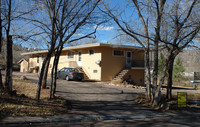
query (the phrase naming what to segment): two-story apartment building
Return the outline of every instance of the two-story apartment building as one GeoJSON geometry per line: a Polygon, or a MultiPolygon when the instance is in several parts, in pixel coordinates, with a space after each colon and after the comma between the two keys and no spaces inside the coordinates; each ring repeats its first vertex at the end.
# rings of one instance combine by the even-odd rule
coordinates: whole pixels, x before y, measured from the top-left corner
{"type": "MultiPolygon", "coordinates": [[[[121,78],[123,79],[130,78],[135,81],[135,83],[142,85],[144,84],[144,51],[142,48],[133,46],[121,45],[106,44],[98,43],[94,43],[90,44],[87,44],[75,46],[68,47],[64,48],[61,54],[58,66],[58,70],[64,67],[70,67],[74,68],[78,67],[82,68],[82,69],[89,79],[93,80],[104,81],[109,81],[113,80],[116,76],[121,78]],[[123,74],[119,72],[124,72],[123,74]],[[122,71],[125,70],[127,71],[122,71]]],[[[26,70],[24,66],[23,59],[20,63],[22,69],[23,68],[24,69],[20,71],[27,70],[30,72],[38,72],[42,65],[43,59],[47,53],[47,50],[31,52],[26,53],[22,53],[22,55],[28,55],[29,57],[27,69],[26,70]]],[[[52,56],[49,67],[49,70],[51,70],[53,62],[54,56],[52,56]]]]}

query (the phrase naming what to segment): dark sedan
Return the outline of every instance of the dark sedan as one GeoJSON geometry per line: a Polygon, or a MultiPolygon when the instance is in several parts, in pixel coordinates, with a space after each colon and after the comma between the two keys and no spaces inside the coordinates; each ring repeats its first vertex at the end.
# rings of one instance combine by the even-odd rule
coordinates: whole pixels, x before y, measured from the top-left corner
{"type": "Polygon", "coordinates": [[[64,79],[68,81],[71,80],[79,80],[79,81],[83,80],[84,76],[83,73],[81,73],[78,69],[74,68],[65,68],[67,67],[60,69],[57,73],[57,78],[64,79]]]}

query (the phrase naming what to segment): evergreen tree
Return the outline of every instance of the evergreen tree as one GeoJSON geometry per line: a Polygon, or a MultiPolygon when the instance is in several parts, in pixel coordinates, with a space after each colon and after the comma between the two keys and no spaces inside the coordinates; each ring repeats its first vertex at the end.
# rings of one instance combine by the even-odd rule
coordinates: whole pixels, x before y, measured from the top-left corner
{"type": "Polygon", "coordinates": [[[165,65],[165,58],[163,54],[161,52],[160,57],[158,61],[158,74],[160,75],[162,72],[165,65]]]}
{"type": "Polygon", "coordinates": [[[177,59],[174,66],[173,74],[173,78],[176,79],[181,79],[183,77],[182,74],[185,70],[185,69],[182,64],[182,62],[180,58],[177,58],[177,59]]]}

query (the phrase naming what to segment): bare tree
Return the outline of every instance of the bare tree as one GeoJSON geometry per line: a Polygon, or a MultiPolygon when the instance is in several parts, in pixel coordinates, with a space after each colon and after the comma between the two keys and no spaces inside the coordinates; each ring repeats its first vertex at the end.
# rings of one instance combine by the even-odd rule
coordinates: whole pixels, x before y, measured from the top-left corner
{"type": "Polygon", "coordinates": [[[198,11],[194,8],[199,7],[198,4],[197,0],[189,1],[174,0],[173,3],[168,3],[167,6],[168,8],[165,9],[165,13],[162,20],[162,29],[160,41],[164,43],[164,48],[168,49],[167,50],[166,59],[170,60],[169,61],[167,69],[168,73],[167,86],[167,92],[166,96],[168,99],[172,99],[172,77],[174,61],[177,55],[185,48],[193,42],[192,40],[193,40],[198,33],[200,29],[200,20],[198,19],[199,15],[199,11],[198,11]]]}
{"type": "MultiPolygon", "coordinates": [[[[2,16],[1,12],[2,14],[2,10],[0,7],[0,54],[2,50],[2,40],[3,42],[2,37],[2,16]]],[[[1,64],[0,66],[0,88],[4,87],[3,86],[2,78],[1,69],[3,68],[1,64]]],[[[1,0],[0,1],[0,6],[1,8],[2,4],[1,0]]]]}
{"type": "MultiPolygon", "coordinates": [[[[148,91],[151,81],[150,77],[151,77],[150,73],[149,62],[149,52],[148,48],[150,44],[154,52],[154,62],[152,78],[153,79],[152,90],[153,91],[149,90],[151,94],[151,101],[153,105],[157,105],[161,98],[160,94],[160,90],[161,86],[164,82],[167,70],[169,74],[168,81],[168,88],[170,88],[172,83],[172,77],[173,63],[175,58],[194,38],[199,31],[199,20],[188,20],[192,18],[191,16],[195,14],[193,10],[194,6],[197,4],[197,0],[189,1],[186,3],[188,4],[187,8],[183,6],[185,1],[177,0],[172,1],[160,0],[152,0],[144,1],[132,0],[133,6],[132,5],[134,14],[138,16],[141,22],[135,21],[131,21],[123,20],[121,13],[116,14],[107,6],[103,3],[105,8],[108,15],[113,18],[113,19],[123,32],[131,37],[139,43],[144,49],[146,53],[146,58],[147,84],[147,95],[150,96],[148,91]],[[166,55],[166,60],[164,68],[158,82],[158,59],[159,47],[163,46],[164,45],[168,52],[166,55]],[[140,27],[137,29],[135,29],[135,23],[140,27]],[[180,7],[181,4],[183,8],[180,7]]],[[[167,96],[171,97],[170,96],[171,91],[172,90],[168,89],[167,96]]],[[[198,12],[195,13],[198,14],[198,12]]]]}
{"type": "Polygon", "coordinates": [[[11,92],[12,90],[12,58],[13,60],[12,55],[12,44],[13,44],[12,40],[12,36],[10,35],[11,21],[11,4],[12,6],[11,0],[7,1],[4,2],[6,3],[4,3],[6,7],[5,9],[6,9],[4,13],[5,13],[5,18],[6,24],[4,28],[5,28],[6,32],[6,40],[7,44],[6,53],[6,68],[5,72],[6,70],[5,81],[5,87],[7,91],[11,92]]]}
{"type": "Polygon", "coordinates": [[[51,74],[51,81],[50,98],[52,98],[54,96],[56,89],[57,66],[59,61],[59,58],[63,48],[63,46],[67,41],[67,43],[71,43],[85,38],[91,38],[92,36],[96,31],[96,29],[90,33],[87,32],[80,37],[73,37],[73,36],[76,32],[77,31],[83,27],[89,25],[91,26],[92,24],[97,26],[102,23],[106,21],[103,20],[103,21],[99,23],[95,20],[93,19],[97,19],[97,16],[93,14],[95,9],[100,1],[101,0],[96,1],[88,0],[80,2],[81,1],[63,1],[61,11],[60,16],[57,17],[57,22],[58,20],[56,27],[57,25],[59,40],[59,44],[56,49],[57,49],[55,55],[54,62],[51,74]],[[72,19],[67,21],[66,20],[66,19],[72,19]],[[77,11],[76,8],[79,8],[77,11]],[[98,23],[97,25],[95,24],[98,23]],[[68,30],[68,34],[67,32],[68,30]]]}
{"type": "Polygon", "coordinates": [[[150,98],[153,104],[156,105],[158,104],[160,96],[160,88],[165,76],[165,72],[162,78],[160,80],[162,81],[158,84],[157,85],[158,75],[158,48],[159,44],[160,32],[162,18],[164,7],[166,1],[164,0],[157,0],[149,1],[151,0],[144,1],[132,0],[132,4],[128,3],[130,9],[131,8],[133,13],[139,17],[140,22],[132,20],[130,21],[123,20],[121,15],[114,14],[110,8],[108,8],[108,6],[103,3],[105,8],[108,11],[104,12],[107,13],[112,18],[123,32],[128,35],[135,40],[136,40],[136,42],[142,46],[145,51],[145,59],[147,83],[147,97],[150,98]],[[154,47],[153,46],[154,52],[154,61],[153,80],[153,86],[152,90],[150,89],[151,81],[150,64],[149,57],[150,45],[151,43],[154,47]],[[137,28],[137,30],[134,29],[135,23],[139,26],[141,26],[142,23],[142,27],[137,28]],[[153,23],[154,27],[153,29],[152,26],[149,26],[149,23],[153,23]],[[150,14],[150,12],[155,13],[152,17],[150,14]],[[135,9],[136,7],[136,12],[134,11],[135,9]],[[148,20],[151,19],[151,22],[148,20]],[[151,33],[148,32],[151,31],[151,33]]]}
{"type": "MultiPolygon", "coordinates": [[[[32,22],[36,27],[39,31],[37,34],[41,36],[46,39],[49,45],[48,52],[45,58],[44,58],[40,73],[37,91],[36,97],[39,101],[40,97],[40,92],[43,79],[44,75],[45,72],[44,72],[47,61],[51,58],[52,55],[54,55],[58,54],[58,56],[55,56],[52,74],[52,83],[54,83],[54,88],[56,88],[56,79],[54,75],[56,75],[57,69],[57,64],[59,59],[60,53],[64,44],[74,42],[81,39],[85,38],[89,38],[94,34],[96,30],[90,29],[92,30],[84,30],[85,28],[90,27],[96,23],[93,22],[99,22],[101,21],[96,19],[98,15],[93,15],[95,9],[100,1],[101,0],[42,0],[38,1],[35,1],[38,7],[38,5],[39,5],[41,13],[43,16],[42,18],[26,18],[26,20],[28,20],[32,22]],[[86,33],[82,33],[82,36],[78,36],[77,38],[76,34],[81,31],[86,33]]],[[[52,88],[50,91],[52,92],[52,88]]]]}
{"type": "Polygon", "coordinates": [[[107,11],[108,12],[103,11],[106,13],[113,19],[123,32],[132,38],[138,43],[142,46],[145,51],[145,59],[146,74],[145,72],[147,79],[147,84],[146,82],[147,90],[147,96],[150,100],[151,95],[150,97],[151,89],[150,90],[151,79],[150,69],[149,60],[149,56],[150,44],[149,29],[148,24],[149,26],[149,0],[146,1],[147,5],[146,12],[146,18],[142,13],[142,8],[138,5],[138,1],[136,0],[134,0],[132,1],[136,8],[140,23],[142,24],[143,30],[138,32],[138,33],[135,32],[132,27],[131,21],[126,21],[122,19],[118,18],[122,16],[119,16],[115,15],[109,7],[108,9],[108,5],[104,5],[106,4],[102,2],[104,6],[107,11]]]}
{"type": "MultiPolygon", "coordinates": [[[[14,29],[14,21],[18,20],[21,16],[28,14],[29,12],[22,11],[17,8],[20,6],[18,6],[20,2],[18,0],[18,2],[10,0],[0,0],[0,20],[0,41],[1,39],[0,47],[2,47],[3,40],[5,40],[6,44],[6,61],[5,72],[5,81],[4,88],[9,92],[13,91],[12,90],[12,74],[13,54],[12,52],[13,38],[16,37],[16,36],[13,29],[14,29]]],[[[0,73],[0,81],[2,85],[2,77],[0,73]]]]}

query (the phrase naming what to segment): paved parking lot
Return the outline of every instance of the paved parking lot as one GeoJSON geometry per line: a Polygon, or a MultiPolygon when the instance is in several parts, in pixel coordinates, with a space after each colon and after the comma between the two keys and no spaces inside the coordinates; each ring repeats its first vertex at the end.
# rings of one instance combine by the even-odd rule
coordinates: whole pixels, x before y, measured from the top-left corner
{"type": "MultiPolygon", "coordinates": [[[[95,82],[80,82],[72,81],[58,80],[57,93],[59,95],[60,95],[66,99],[71,101],[72,107],[72,111],[73,113],[84,114],[102,114],[106,115],[111,114],[130,114],[135,113],[140,110],[135,110],[138,108],[138,104],[137,104],[133,101],[137,94],[142,93],[146,92],[145,91],[144,89],[133,89],[115,86],[109,85],[105,83],[95,82]]],[[[147,108],[141,106],[140,109],[145,111],[146,113],[147,108]]]]}
{"type": "MultiPolygon", "coordinates": [[[[56,94],[57,94],[63,97],[71,102],[71,106],[72,108],[71,112],[73,113],[82,114],[102,114],[106,115],[113,114],[131,114],[143,111],[143,112],[148,113],[152,111],[150,108],[144,107],[134,102],[134,98],[139,94],[145,92],[145,89],[140,89],[126,88],[117,86],[109,85],[105,82],[86,82],[72,81],[68,81],[60,79],[57,80],[57,85],[56,94]]],[[[36,74],[27,74],[21,73],[22,76],[23,74],[30,80],[37,83],[38,77],[36,74]]]]}

